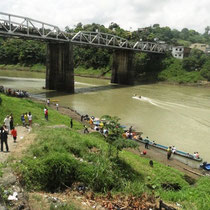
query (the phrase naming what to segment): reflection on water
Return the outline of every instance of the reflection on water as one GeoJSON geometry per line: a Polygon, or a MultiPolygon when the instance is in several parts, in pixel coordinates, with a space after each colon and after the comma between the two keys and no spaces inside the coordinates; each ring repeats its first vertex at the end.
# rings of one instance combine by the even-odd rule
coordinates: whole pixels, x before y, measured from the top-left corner
{"type": "Polygon", "coordinates": [[[29,90],[33,96],[40,98],[52,98],[58,100],[60,105],[71,107],[80,113],[92,115],[99,117],[105,114],[120,117],[123,125],[128,126],[132,125],[136,130],[143,131],[145,136],[149,136],[150,139],[165,145],[175,145],[177,149],[183,150],[192,153],[198,151],[204,159],[210,161],[210,157],[209,153],[210,143],[209,139],[210,133],[210,88],[189,87],[164,85],[139,85],[131,87],[127,86],[111,85],[109,80],[102,80],[76,77],[75,89],[76,94],[70,94],[53,91],[47,91],[42,89],[45,83],[44,79],[18,79],[4,78],[0,77],[0,85],[20,89],[29,90]],[[132,97],[135,94],[142,97],[132,97]]]}

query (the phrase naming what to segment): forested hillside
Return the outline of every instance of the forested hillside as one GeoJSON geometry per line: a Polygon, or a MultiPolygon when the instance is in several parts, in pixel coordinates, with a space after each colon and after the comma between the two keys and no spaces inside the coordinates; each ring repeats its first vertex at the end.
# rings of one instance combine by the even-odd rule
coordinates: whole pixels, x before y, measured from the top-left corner
{"type": "MultiPolygon", "coordinates": [[[[182,60],[178,60],[171,57],[170,53],[162,57],[150,54],[138,53],[135,56],[135,70],[137,78],[141,81],[168,81],[181,83],[190,82],[196,82],[202,80],[210,80],[210,64],[209,57],[199,50],[192,50],[189,56],[182,60]]],[[[180,31],[166,27],[160,27],[159,23],[146,28],[142,28],[132,32],[123,29],[116,23],[111,23],[107,29],[105,26],[93,23],[93,24],[82,25],[82,23],[78,23],[74,28],[65,27],[67,32],[90,31],[97,31],[114,34],[127,39],[130,41],[164,41],[168,44],[175,45],[182,45],[188,47],[193,43],[201,43],[210,44],[209,25],[205,29],[205,33],[202,34],[195,31],[185,28],[180,31]]],[[[46,43],[32,40],[8,39],[0,38],[0,65],[12,65],[31,66],[40,64],[44,67],[46,59],[46,43]]],[[[88,46],[80,47],[82,46],[74,46],[74,62],[75,68],[79,68],[96,70],[100,69],[102,72],[106,72],[111,69],[113,49],[95,48],[88,46]]]]}

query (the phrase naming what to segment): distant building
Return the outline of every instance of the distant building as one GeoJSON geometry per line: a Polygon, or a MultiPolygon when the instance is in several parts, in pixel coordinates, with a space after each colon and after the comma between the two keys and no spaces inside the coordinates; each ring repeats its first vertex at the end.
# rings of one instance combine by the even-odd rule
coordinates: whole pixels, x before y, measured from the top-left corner
{"type": "Polygon", "coordinates": [[[210,55],[210,45],[208,48],[207,46],[205,53],[209,55],[210,55]]]}
{"type": "Polygon", "coordinates": [[[185,57],[189,56],[190,50],[192,49],[188,48],[187,48],[183,46],[173,46],[172,49],[172,56],[179,59],[183,59],[185,57]]]}
{"type": "Polygon", "coordinates": [[[198,43],[194,43],[190,45],[190,48],[193,49],[197,49],[203,51],[205,53],[209,54],[210,52],[210,46],[208,44],[198,43]]]}

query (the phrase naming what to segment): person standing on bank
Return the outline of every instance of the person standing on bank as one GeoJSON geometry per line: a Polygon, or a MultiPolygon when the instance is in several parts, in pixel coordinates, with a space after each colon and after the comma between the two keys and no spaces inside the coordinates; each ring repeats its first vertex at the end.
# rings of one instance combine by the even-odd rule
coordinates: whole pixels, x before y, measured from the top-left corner
{"type": "Polygon", "coordinates": [[[145,141],[145,148],[148,149],[150,148],[148,147],[149,145],[149,140],[147,136],[146,138],[145,141]]]}
{"type": "Polygon", "coordinates": [[[5,124],[8,130],[9,133],[10,129],[10,116],[8,114],[7,116],[4,120],[4,124],[5,124]]]}
{"type": "Polygon", "coordinates": [[[5,143],[7,153],[8,151],[9,153],[8,141],[7,143],[8,135],[8,130],[6,125],[5,124],[0,128],[1,142],[1,152],[3,152],[3,144],[5,143]]]}
{"type": "Polygon", "coordinates": [[[89,133],[88,129],[86,125],[84,125],[84,134],[87,133],[89,133]]]}
{"type": "Polygon", "coordinates": [[[71,128],[73,128],[73,122],[72,117],[70,123],[71,128]]]}
{"type": "Polygon", "coordinates": [[[45,112],[45,118],[48,122],[48,109],[46,107],[45,112]]]}
{"type": "Polygon", "coordinates": [[[14,120],[12,112],[10,115],[10,129],[12,130],[14,126],[14,120]]]}
{"type": "Polygon", "coordinates": [[[167,159],[169,160],[171,156],[172,152],[171,146],[169,146],[169,148],[167,150],[167,159]]]}
{"type": "Polygon", "coordinates": [[[50,99],[47,99],[47,105],[50,106],[50,99]]]}
{"type": "Polygon", "coordinates": [[[17,135],[17,131],[14,126],[13,129],[12,128],[11,133],[13,137],[14,143],[16,143],[17,135]]]}
{"type": "Polygon", "coordinates": [[[32,115],[30,111],[28,115],[29,126],[32,127],[32,115]]]}

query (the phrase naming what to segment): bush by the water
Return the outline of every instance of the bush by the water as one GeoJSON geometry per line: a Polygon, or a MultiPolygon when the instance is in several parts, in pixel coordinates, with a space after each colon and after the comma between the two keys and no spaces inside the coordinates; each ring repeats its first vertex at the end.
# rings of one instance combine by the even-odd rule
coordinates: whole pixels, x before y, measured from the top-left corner
{"type": "Polygon", "coordinates": [[[158,80],[161,81],[165,81],[181,83],[195,83],[199,81],[204,80],[204,78],[200,71],[186,71],[183,67],[182,60],[177,59],[173,58],[168,58],[164,60],[165,68],[165,69],[158,74],[158,80]]]}

